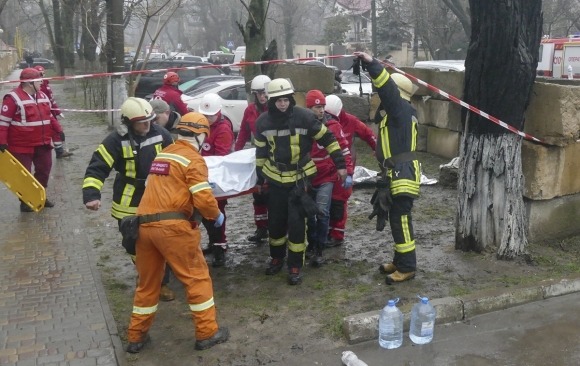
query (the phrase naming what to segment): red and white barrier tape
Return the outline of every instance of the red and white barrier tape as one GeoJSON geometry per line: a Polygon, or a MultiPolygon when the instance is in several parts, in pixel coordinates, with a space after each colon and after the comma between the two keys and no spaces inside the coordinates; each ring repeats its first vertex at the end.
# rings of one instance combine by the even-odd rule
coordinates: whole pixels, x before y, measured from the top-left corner
{"type": "MultiPolygon", "coordinates": [[[[188,70],[210,68],[217,68],[237,66],[241,67],[257,65],[298,62],[307,61],[328,59],[351,58],[357,57],[354,55],[336,55],[330,56],[300,58],[247,62],[243,62],[231,64],[208,65],[176,68],[160,69],[105,73],[64,76],[34,79],[35,80],[55,80],[78,79],[99,77],[112,76],[121,76],[133,74],[138,74],[179,70],[188,70]]],[[[512,132],[532,141],[550,145],[544,141],[518,130],[512,126],[482,111],[451,95],[389,64],[380,62],[385,66],[405,75],[416,82],[454,102],[491,121],[512,132]]],[[[0,84],[26,81],[31,82],[32,80],[14,80],[0,81],[0,84]]],[[[101,112],[99,110],[90,112],[101,112]]],[[[100,110],[106,112],[107,110],[100,110]]]]}
{"type": "Polygon", "coordinates": [[[119,109],[107,109],[93,110],[73,109],[68,109],[60,108],[58,109],[54,109],[52,110],[57,110],[69,112],[78,112],[93,113],[112,112],[116,112],[121,110],[119,109]]]}
{"type": "Polygon", "coordinates": [[[391,65],[384,63],[382,64],[393,69],[398,72],[408,77],[419,84],[424,86],[433,91],[481,116],[499,125],[504,128],[529,140],[537,142],[548,145],[551,145],[544,141],[518,130],[512,126],[488,114],[449,94],[419,79],[414,76],[399,69],[391,65]]]}

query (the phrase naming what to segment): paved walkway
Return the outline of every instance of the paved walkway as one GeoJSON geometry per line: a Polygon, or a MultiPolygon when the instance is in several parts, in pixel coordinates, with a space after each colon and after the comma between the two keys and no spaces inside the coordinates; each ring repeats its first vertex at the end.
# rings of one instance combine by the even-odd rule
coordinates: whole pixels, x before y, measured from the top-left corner
{"type": "MultiPolygon", "coordinates": [[[[65,163],[55,159],[46,195],[57,204],[54,208],[48,208],[39,213],[20,213],[18,200],[4,185],[0,185],[0,281],[0,364],[21,366],[28,365],[116,365],[124,362],[122,347],[100,278],[84,226],[84,215],[79,213],[80,187],[78,182],[71,183],[65,176],[65,163]]],[[[66,132],[71,120],[67,119],[62,122],[66,132]]],[[[2,95],[9,91],[9,87],[3,86],[2,95]]],[[[20,72],[15,72],[9,79],[14,79],[20,72]]],[[[97,134],[93,139],[100,139],[103,134],[97,134]]],[[[99,130],[106,131],[102,125],[99,130]]]]}

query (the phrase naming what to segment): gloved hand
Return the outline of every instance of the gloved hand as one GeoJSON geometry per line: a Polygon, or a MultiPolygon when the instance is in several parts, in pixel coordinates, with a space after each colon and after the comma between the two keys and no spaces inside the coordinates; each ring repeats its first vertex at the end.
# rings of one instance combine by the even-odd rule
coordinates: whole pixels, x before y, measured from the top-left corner
{"type": "Polygon", "coordinates": [[[65,117],[63,113],[61,113],[57,116],[63,118],[64,120],[65,117]]]}
{"type": "Polygon", "coordinates": [[[66,141],[65,140],[65,136],[64,131],[63,133],[62,131],[58,133],[59,136],[62,142],[66,141]]]}
{"type": "Polygon", "coordinates": [[[372,220],[375,216],[377,217],[376,230],[379,231],[383,231],[385,226],[388,219],[389,211],[393,203],[390,190],[390,181],[377,181],[376,187],[377,187],[371,199],[371,203],[373,206],[373,212],[368,216],[369,220],[372,220]]]}
{"type": "Polygon", "coordinates": [[[214,226],[216,227],[220,227],[222,226],[225,219],[225,217],[221,211],[219,215],[215,220],[215,222],[214,226]]]}
{"type": "Polygon", "coordinates": [[[349,189],[352,187],[353,181],[352,176],[348,175],[342,185],[344,189],[348,190],[349,189]]]}
{"type": "Polygon", "coordinates": [[[0,144],[0,152],[4,153],[5,151],[6,149],[7,151],[8,145],[6,144],[0,144]]]}

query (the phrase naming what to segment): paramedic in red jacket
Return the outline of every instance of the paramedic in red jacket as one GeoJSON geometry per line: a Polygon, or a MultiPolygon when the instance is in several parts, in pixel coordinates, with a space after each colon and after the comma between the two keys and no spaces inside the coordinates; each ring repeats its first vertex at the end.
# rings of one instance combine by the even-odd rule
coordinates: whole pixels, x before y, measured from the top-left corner
{"type": "MultiPolygon", "coordinates": [[[[209,93],[202,98],[199,108],[199,112],[205,116],[210,124],[210,136],[202,143],[201,156],[223,156],[228,155],[231,151],[234,140],[233,127],[232,122],[226,117],[221,114],[222,100],[216,93],[209,93]]],[[[203,219],[202,221],[208,233],[209,239],[209,245],[213,252],[214,257],[212,264],[213,267],[220,267],[225,265],[225,253],[227,249],[227,242],[225,233],[227,216],[224,210],[228,200],[218,200],[218,206],[224,217],[223,223],[220,227],[216,227],[214,220],[203,219]]]]}
{"type": "Polygon", "coordinates": [[[178,87],[180,79],[176,72],[169,72],[165,73],[163,80],[163,86],[156,90],[154,94],[152,99],[161,99],[168,103],[172,109],[181,114],[182,116],[186,114],[190,111],[187,105],[181,98],[181,96],[183,93],[178,87]]]}
{"type": "MultiPolygon", "coordinates": [[[[52,138],[57,159],[73,156],[74,154],[64,149],[64,132],[62,135],[54,131],[52,138]]],[[[52,105],[52,114],[55,118],[60,117],[64,119],[64,115],[61,111],[54,98],[52,90],[49,85],[49,80],[43,80],[41,86],[41,91],[46,94],[50,101],[52,105]]],[[[33,67],[40,72],[41,77],[45,77],[45,68],[40,65],[33,67]]]]}
{"type": "MultiPolygon", "coordinates": [[[[254,102],[248,105],[245,110],[235,145],[235,152],[243,149],[245,145],[251,138],[252,134],[255,135],[256,131],[255,121],[260,115],[268,110],[267,106],[268,98],[266,92],[266,86],[271,80],[267,75],[258,75],[251,81],[251,91],[254,95],[254,102]]],[[[266,189],[260,192],[253,193],[254,218],[257,229],[254,233],[246,239],[249,241],[258,243],[268,238],[268,230],[267,228],[268,214],[267,206],[268,202],[268,194],[266,189]]]]}
{"type": "MultiPolygon", "coordinates": [[[[352,156],[353,166],[356,166],[356,152],[353,145],[355,134],[359,136],[374,151],[376,147],[377,138],[373,131],[365,124],[353,115],[347,113],[342,109],[343,105],[341,99],[335,95],[329,95],[326,99],[326,104],[325,108],[326,112],[338,119],[345,137],[352,156]]],[[[352,193],[352,187],[346,189],[339,184],[335,184],[333,192],[330,213],[329,239],[326,244],[327,247],[339,246],[343,243],[347,216],[347,202],[352,193]]]]}
{"type": "Polygon", "coordinates": [[[307,219],[308,226],[307,231],[308,246],[306,252],[308,258],[312,257],[311,265],[319,266],[324,262],[322,252],[326,245],[329,228],[330,211],[332,192],[335,185],[344,186],[344,189],[349,189],[352,185],[353,166],[350,151],[339,122],[336,118],[325,112],[326,97],[320,90],[310,90],[306,96],[306,105],[316,116],[334,135],[343,153],[346,165],[347,176],[344,182],[339,181],[337,169],[327,150],[315,141],[310,152],[311,158],[316,166],[317,172],[312,181],[312,187],[308,192],[316,203],[320,213],[307,219]]]}
{"type": "MultiPolygon", "coordinates": [[[[8,150],[29,172],[34,164],[34,176],[43,187],[47,186],[52,165],[51,140],[54,132],[62,134],[62,128],[51,112],[51,104],[47,95],[40,90],[42,81],[24,81],[17,87],[4,96],[0,117],[0,152],[8,150]]],[[[25,68],[20,75],[20,80],[30,80],[40,78],[40,74],[35,68],[25,68]]],[[[25,203],[21,202],[20,207],[21,212],[34,212],[25,203]]],[[[54,203],[46,198],[45,207],[54,207],[54,203]]]]}

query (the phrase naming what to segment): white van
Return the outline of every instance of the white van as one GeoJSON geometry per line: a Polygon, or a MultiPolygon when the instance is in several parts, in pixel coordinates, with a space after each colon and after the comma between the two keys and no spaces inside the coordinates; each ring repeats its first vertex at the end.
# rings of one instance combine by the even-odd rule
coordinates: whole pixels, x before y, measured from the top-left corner
{"type": "MultiPolygon", "coordinates": [[[[234,56],[233,63],[238,63],[242,61],[243,58],[245,61],[246,47],[247,46],[238,46],[234,52],[234,56]]],[[[236,66],[232,66],[231,69],[233,74],[240,74],[240,67],[236,66]]]]}
{"type": "Polygon", "coordinates": [[[149,54],[149,60],[153,60],[155,59],[159,60],[162,59],[166,59],[167,57],[168,56],[164,53],[159,53],[153,52],[149,54]]]}
{"type": "Polygon", "coordinates": [[[210,58],[213,59],[213,56],[216,54],[221,54],[225,52],[219,50],[215,50],[213,51],[209,51],[207,55],[207,59],[209,60],[210,58]]]}

